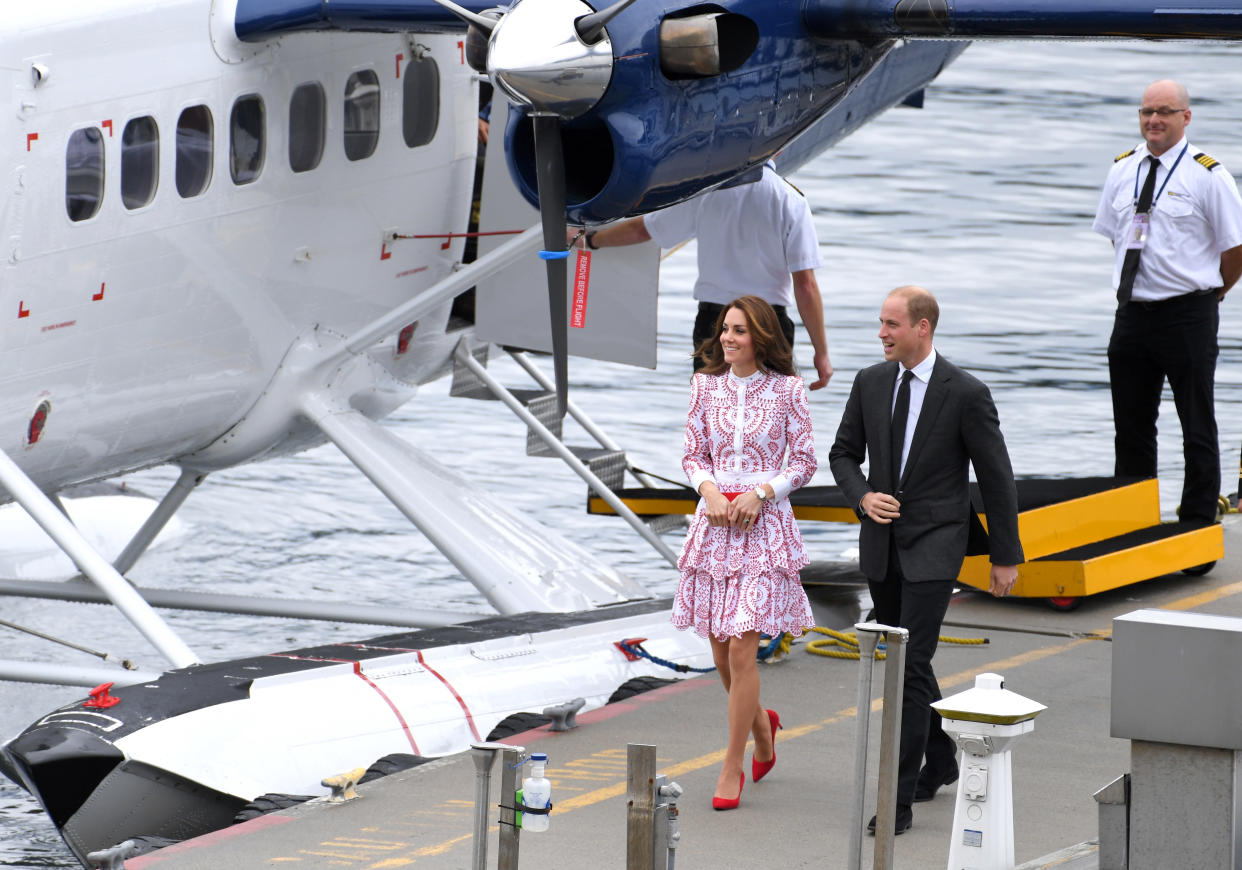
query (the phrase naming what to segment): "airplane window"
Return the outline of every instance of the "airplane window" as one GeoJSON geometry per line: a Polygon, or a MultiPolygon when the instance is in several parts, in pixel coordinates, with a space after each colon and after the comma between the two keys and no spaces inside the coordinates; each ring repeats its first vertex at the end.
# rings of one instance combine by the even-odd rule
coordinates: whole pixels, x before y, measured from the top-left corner
{"type": "Polygon", "coordinates": [[[121,142],[121,198],[126,208],[134,209],[147,205],[154,197],[158,183],[159,141],[158,128],[154,119],[149,115],[129,120],[123,131],[121,142]]]}
{"type": "Polygon", "coordinates": [[[380,121],[380,88],[377,74],[371,70],[361,70],[352,74],[347,81],[345,89],[344,114],[344,145],[347,158],[352,161],[363,159],[374,153],[378,142],[380,121]]]}
{"type": "Polygon", "coordinates": [[[75,130],[69,137],[66,155],[66,207],[69,219],[76,222],[89,219],[98,212],[104,192],[104,149],[102,135],[97,127],[75,130]]]}
{"type": "Polygon", "coordinates": [[[299,173],[315,169],[321,161],[325,141],[326,99],[322,85],[312,82],[298,86],[291,97],[289,109],[289,161],[292,172],[299,173]]]}
{"type": "Polygon", "coordinates": [[[230,170],[233,181],[240,186],[257,180],[263,166],[265,157],[264,120],[264,105],[261,97],[255,93],[237,98],[232,110],[230,125],[230,170]]]}
{"type": "Polygon", "coordinates": [[[178,193],[184,198],[196,197],[207,189],[213,175],[213,120],[210,110],[204,104],[185,108],[179,117],[176,133],[176,157],[175,176],[178,193]]]}
{"type": "Polygon", "coordinates": [[[413,148],[429,144],[434,137],[438,126],[439,110],[439,90],[440,80],[438,67],[433,59],[427,57],[411,61],[404,72],[403,95],[403,136],[408,147],[413,148]]]}

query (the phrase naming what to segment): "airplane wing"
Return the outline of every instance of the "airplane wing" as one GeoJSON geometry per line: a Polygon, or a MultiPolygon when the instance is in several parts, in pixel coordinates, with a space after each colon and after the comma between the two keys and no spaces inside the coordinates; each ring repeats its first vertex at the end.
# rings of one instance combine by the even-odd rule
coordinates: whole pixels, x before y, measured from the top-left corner
{"type": "Polygon", "coordinates": [[[822,38],[865,39],[900,37],[957,38],[1168,38],[1236,40],[1242,37],[1242,4],[1234,0],[1166,0],[1157,3],[1121,0],[957,0],[806,0],[804,10],[805,25],[822,38]]]}
{"type": "MultiPolygon", "coordinates": [[[[435,29],[462,31],[466,26],[458,16],[433,0],[327,0],[235,0],[236,9],[233,21],[236,36],[244,42],[258,42],[290,32],[328,30],[365,31],[387,31],[416,27],[421,31],[435,29]]],[[[500,4],[486,0],[461,0],[459,6],[476,13],[500,4]]]]}

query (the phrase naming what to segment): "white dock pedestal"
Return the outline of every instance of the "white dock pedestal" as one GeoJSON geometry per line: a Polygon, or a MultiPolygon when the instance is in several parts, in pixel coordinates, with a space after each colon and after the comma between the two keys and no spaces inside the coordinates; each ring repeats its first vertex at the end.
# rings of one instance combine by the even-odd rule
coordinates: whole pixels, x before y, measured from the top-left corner
{"type": "Polygon", "coordinates": [[[962,753],[947,870],[1011,870],[1015,867],[1013,810],[1012,747],[1019,737],[1033,730],[1033,719],[1045,706],[1005,689],[1002,676],[985,672],[977,676],[974,688],[932,704],[942,717],[944,731],[952,736],[962,753]]]}

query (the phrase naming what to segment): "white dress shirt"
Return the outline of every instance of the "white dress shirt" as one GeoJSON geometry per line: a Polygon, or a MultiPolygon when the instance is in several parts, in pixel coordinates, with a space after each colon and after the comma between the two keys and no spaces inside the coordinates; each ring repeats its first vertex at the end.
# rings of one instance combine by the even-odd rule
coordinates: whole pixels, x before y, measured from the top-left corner
{"type": "MultiPolygon", "coordinates": [[[[1184,138],[1160,156],[1148,233],[1130,298],[1137,301],[1159,301],[1182,295],[1221,287],[1220,253],[1242,244],[1242,202],[1234,179],[1224,165],[1217,163],[1211,170],[1194,158],[1201,153],[1184,138]]],[[[1150,168],[1148,147],[1144,145],[1115,162],[1106,179],[1092,229],[1113,241],[1115,257],[1112,286],[1117,289],[1138,196],[1150,168]]]]}
{"type": "Polygon", "coordinates": [[[773,305],[793,305],[791,273],[823,266],[809,204],[795,188],[777,174],[769,162],[758,181],[729,188],[713,190],[692,199],[645,216],[644,225],[655,242],[666,249],[692,238],[698,238],[698,276],[692,296],[698,300],[724,305],[745,294],[755,294],[773,305]]]}

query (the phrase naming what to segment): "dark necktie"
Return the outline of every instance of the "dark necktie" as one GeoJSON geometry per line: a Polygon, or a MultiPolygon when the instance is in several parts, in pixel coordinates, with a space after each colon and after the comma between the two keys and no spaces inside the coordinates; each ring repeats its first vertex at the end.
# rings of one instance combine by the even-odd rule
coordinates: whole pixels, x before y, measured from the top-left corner
{"type": "MultiPolygon", "coordinates": [[[[1139,266],[1141,249],[1131,248],[1126,251],[1117,292],[1118,303],[1124,304],[1130,301],[1133,285],[1139,266]]],[[[1151,162],[1150,168],[1140,195],[1136,208],[1136,214],[1150,212],[1154,192],[1157,170],[1159,162],[1156,157],[1152,156],[1148,158],[1151,162]]]]}
{"type": "Polygon", "coordinates": [[[900,479],[902,456],[908,419],[910,402],[910,382],[913,377],[913,371],[908,369],[903,374],[897,394],[893,412],[891,434],[892,476],[894,495],[897,489],[900,479]]]}

